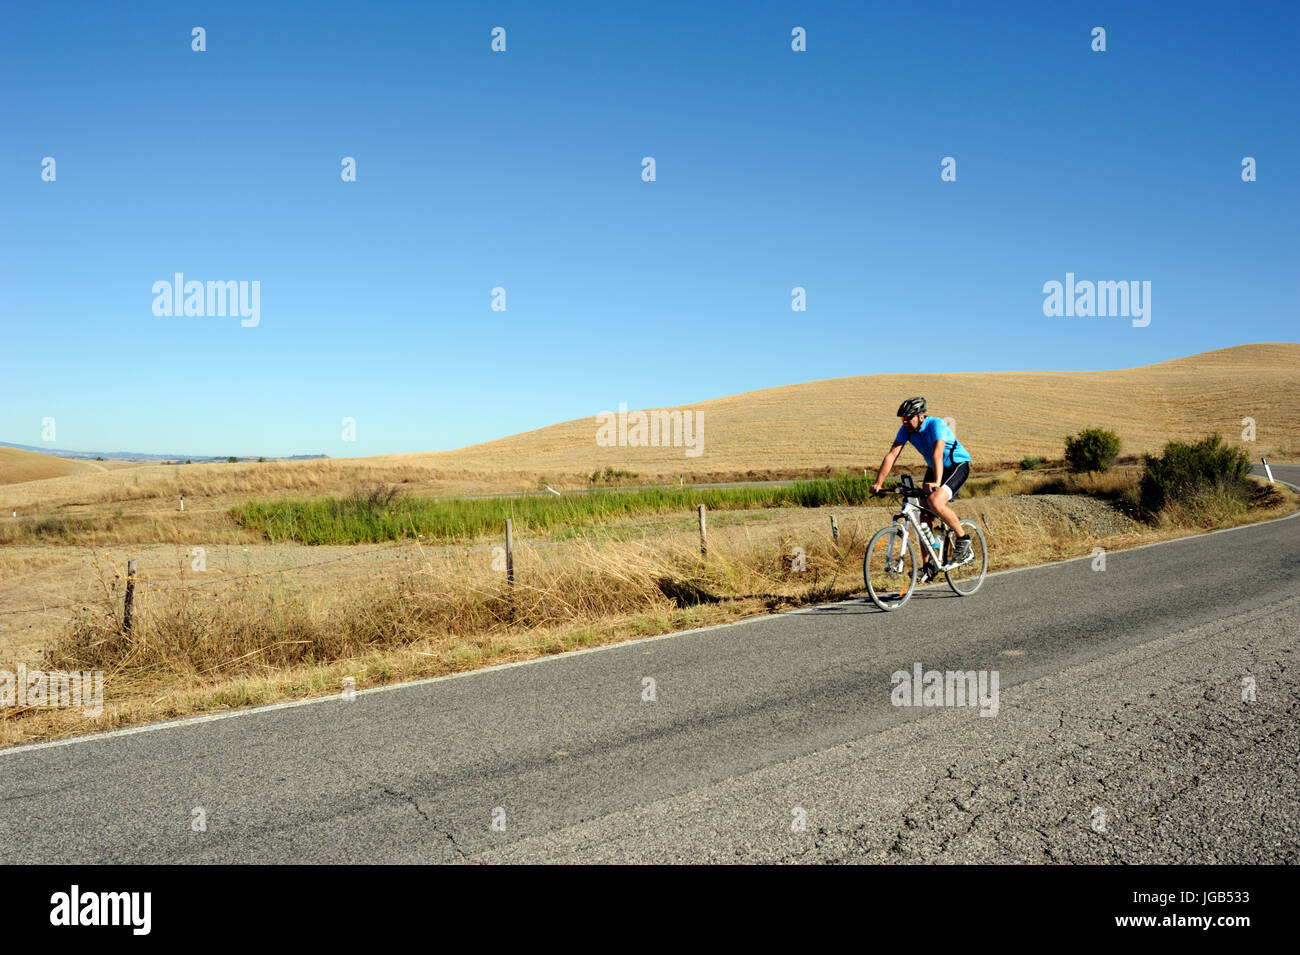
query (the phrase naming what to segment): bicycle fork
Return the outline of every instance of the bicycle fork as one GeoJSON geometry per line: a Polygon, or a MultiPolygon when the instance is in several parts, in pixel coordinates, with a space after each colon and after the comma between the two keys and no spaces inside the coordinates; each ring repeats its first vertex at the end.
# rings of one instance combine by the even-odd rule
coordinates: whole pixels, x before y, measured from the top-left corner
{"type": "Polygon", "coordinates": [[[910,522],[905,518],[900,518],[901,534],[891,536],[887,560],[887,565],[891,573],[899,574],[903,573],[903,565],[907,553],[908,535],[910,528],[910,522]],[[893,551],[896,544],[898,548],[897,556],[893,551]]]}

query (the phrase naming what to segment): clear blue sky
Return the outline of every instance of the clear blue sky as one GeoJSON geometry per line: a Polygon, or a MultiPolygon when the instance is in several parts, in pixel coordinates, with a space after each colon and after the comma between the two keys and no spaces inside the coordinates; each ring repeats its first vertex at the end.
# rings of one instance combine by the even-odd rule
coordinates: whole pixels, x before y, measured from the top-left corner
{"type": "Polygon", "coordinates": [[[883,372],[1120,368],[1252,341],[1298,339],[1300,15],[1295,4],[1109,3],[529,3],[489,4],[7,3],[0,45],[0,329],[4,334],[0,440],[40,446],[42,418],[57,419],[57,448],[166,452],[362,455],[453,448],[618,407],[665,407],[799,381],[883,372]],[[190,279],[260,281],[261,325],[242,329],[237,318],[155,317],[151,285],[178,272],[190,279]],[[1152,320],[1044,317],[1042,284],[1070,271],[1082,279],[1151,281],[1152,320]],[[791,52],[791,27],[806,27],[808,52],[791,52]],[[357,183],[340,180],[341,157],[357,158],[357,183]],[[1241,181],[1241,157],[1257,158],[1258,182],[1241,181]],[[791,312],[792,287],[807,288],[808,312],[791,312]],[[942,157],[957,159],[957,182],[940,182],[942,157]],[[1090,50],[1092,27],[1107,28],[1107,52],[1090,50]],[[641,181],[641,157],[657,159],[657,182],[641,181]],[[205,27],[207,52],[191,52],[191,27],[205,27]],[[507,29],[507,53],[489,49],[494,26],[507,29]],[[492,287],[507,289],[507,312],[490,310],[492,287]],[[356,418],[356,442],[341,441],[341,418],[356,418]],[[44,156],[56,158],[57,181],[40,180],[44,156]]]}

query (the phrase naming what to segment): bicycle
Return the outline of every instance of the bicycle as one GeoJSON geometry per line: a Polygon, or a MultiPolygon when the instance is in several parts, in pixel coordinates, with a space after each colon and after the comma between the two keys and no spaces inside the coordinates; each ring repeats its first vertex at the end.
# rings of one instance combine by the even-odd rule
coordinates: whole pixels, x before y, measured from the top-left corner
{"type": "Polygon", "coordinates": [[[870,598],[881,610],[890,611],[900,609],[911,596],[917,585],[919,571],[916,544],[919,540],[924,551],[945,576],[950,587],[960,597],[972,596],[980,587],[987,572],[988,560],[986,545],[982,531],[974,522],[964,519],[960,522],[972,544],[972,559],[959,564],[950,563],[948,558],[955,550],[956,534],[945,525],[938,552],[921,531],[920,518],[923,513],[938,517],[934,512],[913,499],[925,496],[927,492],[914,486],[910,475],[905,475],[899,486],[890,490],[903,496],[902,508],[889,525],[871,537],[864,559],[864,579],[870,598]]]}

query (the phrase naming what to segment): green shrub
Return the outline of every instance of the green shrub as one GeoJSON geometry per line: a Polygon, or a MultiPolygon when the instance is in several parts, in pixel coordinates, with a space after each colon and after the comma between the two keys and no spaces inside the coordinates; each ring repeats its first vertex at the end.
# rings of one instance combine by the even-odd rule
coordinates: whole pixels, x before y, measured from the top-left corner
{"type": "Polygon", "coordinates": [[[1104,472],[1113,464],[1120,450],[1120,441],[1116,433],[1096,427],[1082,430],[1078,435],[1065,438],[1065,458],[1073,472],[1104,472]]]}
{"type": "Polygon", "coordinates": [[[1226,446],[1219,435],[1213,435],[1191,444],[1176,441],[1167,443],[1160,456],[1144,455],[1145,468],[1140,484],[1140,505],[1145,515],[1152,516],[1170,504],[1209,497],[1246,503],[1250,501],[1250,459],[1243,450],[1226,446]]]}
{"type": "Polygon", "coordinates": [[[1026,456],[1021,459],[1020,465],[1022,470],[1035,470],[1041,465],[1041,458],[1029,456],[1026,456]]]}

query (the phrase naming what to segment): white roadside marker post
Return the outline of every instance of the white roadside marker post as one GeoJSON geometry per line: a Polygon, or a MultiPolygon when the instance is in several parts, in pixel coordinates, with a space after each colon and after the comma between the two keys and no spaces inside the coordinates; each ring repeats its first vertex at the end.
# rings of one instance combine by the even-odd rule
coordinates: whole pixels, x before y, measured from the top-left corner
{"type": "Polygon", "coordinates": [[[1275,483],[1271,470],[1267,461],[1266,457],[1260,457],[1270,484],[1275,483]]]}

